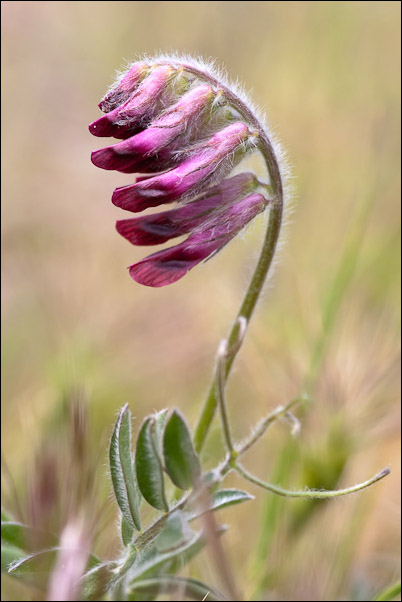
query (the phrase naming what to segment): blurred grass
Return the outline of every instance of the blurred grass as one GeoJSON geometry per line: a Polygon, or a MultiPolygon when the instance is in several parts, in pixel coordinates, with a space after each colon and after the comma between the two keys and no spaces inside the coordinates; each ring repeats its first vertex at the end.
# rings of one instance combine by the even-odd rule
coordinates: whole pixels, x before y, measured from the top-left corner
{"type": "MultiPolygon", "coordinates": [[[[174,286],[155,291],[133,284],[124,267],[143,256],[143,250],[128,246],[114,231],[114,220],[121,214],[109,203],[112,189],[128,182],[127,175],[96,171],[88,157],[96,145],[86,127],[98,114],[97,104],[118,67],[138,54],[174,50],[215,58],[250,89],[285,143],[293,168],[296,208],[290,217],[277,275],[260,305],[228,389],[234,431],[241,438],[264,411],[299,394],[307,384],[314,402],[303,417],[303,435],[293,442],[285,429],[276,426],[246,462],[258,475],[291,488],[303,486],[341,486],[366,478],[390,462],[392,477],[360,495],[324,504],[278,500],[256,491],[254,504],[228,511],[223,519],[233,527],[225,537],[226,548],[246,599],[368,599],[399,577],[400,440],[399,435],[400,229],[400,3],[394,2],[3,2],[3,177],[2,415],[3,453],[20,490],[24,488],[28,461],[46,438],[64,427],[63,399],[76,387],[84,389],[89,401],[91,443],[104,499],[110,486],[104,470],[105,447],[117,409],[128,401],[138,421],[151,410],[177,404],[193,424],[208,385],[216,348],[236,312],[257,255],[264,225],[262,220],[215,259],[174,286]]],[[[106,521],[95,551],[107,556],[116,545],[113,521],[106,521]]],[[[206,553],[191,570],[206,581],[215,574],[206,553]]],[[[205,454],[208,463],[220,448],[220,432],[214,428],[205,454]]],[[[115,514],[115,507],[107,501],[108,517],[115,514]]]]}

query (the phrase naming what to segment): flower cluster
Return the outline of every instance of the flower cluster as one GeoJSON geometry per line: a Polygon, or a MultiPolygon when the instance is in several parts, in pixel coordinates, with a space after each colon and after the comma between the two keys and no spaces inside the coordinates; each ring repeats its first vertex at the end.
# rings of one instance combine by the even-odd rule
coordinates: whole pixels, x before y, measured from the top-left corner
{"type": "Polygon", "coordinates": [[[135,62],[98,105],[105,114],[89,126],[90,132],[97,137],[114,137],[122,141],[93,152],[91,158],[94,165],[103,169],[138,174],[133,184],[117,188],[113,193],[112,201],[116,206],[134,213],[150,208],[175,202],[176,206],[168,211],[117,221],[117,231],[134,245],[149,245],[160,244],[179,236],[190,235],[176,246],[152,254],[129,268],[132,278],[142,284],[154,287],[163,286],[177,281],[196,265],[218,251],[267,206],[266,191],[270,189],[251,172],[231,173],[244,157],[258,147],[259,131],[247,116],[250,110],[242,111],[242,103],[225,85],[206,70],[175,61],[135,62]]]}

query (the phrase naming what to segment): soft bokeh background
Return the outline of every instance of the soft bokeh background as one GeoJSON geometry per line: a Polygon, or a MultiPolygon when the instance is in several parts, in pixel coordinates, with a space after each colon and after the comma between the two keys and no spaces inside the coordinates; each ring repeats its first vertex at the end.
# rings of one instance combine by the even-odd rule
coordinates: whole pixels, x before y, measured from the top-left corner
{"type": "MultiPolygon", "coordinates": [[[[97,105],[117,69],[140,54],[174,50],[214,58],[249,89],[284,142],[292,167],[295,193],[277,273],[260,304],[227,391],[234,431],[241,438],[262,414],[310,387],[313,403],[304,413],[302,435],[292,441],[286,426],[278,424],[248,457],[247,466],[261,477],[291,488],[341,486],[364,480],[388,464],[393,474],[370,490],[338,501],[317,504],[280,500],[250,487],[257,500],[221,515],[231,527],[224,544],[244,599],[366,600],[398,578],[400,530],[399,348],[400,124],[400,2],[3,2],[3,201],[2,206],[3,454],[24,506],[36,456],[43,447],[63,455],[65,447],[66,400],[77,390],[89,401],[90,441],[104,514],[94,548],[102,557],[114,557],[118,544],[106,470],[106,448],[117,409],[128,401],[138,421],[154,409],[178,405],[193,425],[210,381],[216,347],[236,312],[256,259],[264,226],[263,219],[214,259],[171,287],[158,290],[141,287],[130,279],[125,266],[143,257],[143,250],[131,246],[114,232],[114,221],[123,215],[109,202],[114,187],[130,182],[130,176],[97,170],[89,161],[90,151],[101,145],[88,134],[87,125],[99,115],[97,105]]],[[[186,572],[216,585],[217,578],[207,551],[186,572]]],[[[206,453],[207,464],[219,452],[221,436],[215,425],[206,453]]],[[[7,579],[8,599],[29,599],[30,592],[7,579]]],[[[5,504],[13,511],[16,504],[9,480],[5,479],[5,504]]]]}

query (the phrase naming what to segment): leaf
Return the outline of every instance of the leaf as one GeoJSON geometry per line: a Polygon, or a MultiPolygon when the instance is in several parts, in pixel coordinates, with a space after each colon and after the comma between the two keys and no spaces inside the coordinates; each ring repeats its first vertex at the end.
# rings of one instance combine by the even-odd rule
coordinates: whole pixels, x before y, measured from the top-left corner
{"type": "Polygon", "coordinates": [[[162,530],[156,537],[154,543],[158,552],[162,553],[166,553],[180,545],[184,544],[188,540],[192,533],[185,518],[183,513],[179,511],[174,511],[168,518],[162,530]]]}
{"type": "Polygon", "coordinates": [[[166,469],[171,479],[175,485],[181,489],[188,489],[195,484],[199,477],[201,472],[200,461],[194,449],[189,429],[182,415],[176,410],[174,410],[168,420],[164,432],[163,446],[166,469]]]}
{"type": "Polygon", "coordinates": [[[139,514],[139,492],[136,485],[136,480],[131,453],[131,415],[127,403],[121,410],[112,435],[109,452],[111,476],[116,499],[123,515],[127,523],[138,530],[140,530],[141,526],[139,514]]]}
{"type": "Polygon", "coordinates": [[[133,529],[132,525],[129,524],[123,515],[122,514],[121,521],[121,535],[124,546],[126,546],[130,544],[133,538],[134,529],[133,529]]]}
{"type": "Polygon", "coordinates": [[[167,416],[168,412],[168,409],[164,409],[159,412],[153,415],[155,422],[155,437],[158,456],[162,459],[163,453],[163,434],[167,416]]]}
{"type": "Polygon", "coordinates": [[[22,558],[18,558],[9,565],[8,572],[9,574],[18,575],[29,573],[38,573],[49,572],[56,556],[57,551],[62,548],[55,547],[26,555],[22,558]]]}
{"type": "Polygon", "coordinates": [[[190,538],[184,541],[176,547],[166,552],[159,552],[154,544],[139,555],[130,570],[130,577],[134,580],[139,578],[155,576],[161,571],[165,573],[169,571],[182,566],[200,550],[204,546],[204,541],[200,532],[191,532],[190,538]]]}
{"type": "Polygon", "coordinates": [[[24,548],[25,544],[25,536],[24,532],[27,528],[27,526],[19,522],[5,521],[2,520],[1,525],[1,537],[2,541],[6,542],[20,548],[24,548]]]}
{"type": "Polygon", "coordinates": [[[209,507],[205,508],[201,506],[187,513],[186,517],[188,521],[194,520],[208,511],[215,511],[250,500],[255,497],[244,491],[233,489],[223,489],[213,493],[211,496],[211,503],[209,507]]]}
{"type": "Polygon", "coordinates": [[[106,592],[111,582],[115,579],[115,575],[113,569],[117,563],[111,562],[106,562],[97,565],[88,571],[81,579],[80,588],[81,599],[84,601],[91,600],[99,600],[106,592]]]}
{"type": "Polygon", "coordinates": [[[26,542],[33,541],[39,539],[48,541],[48,545],[57,545],[57,537],[52,534],[15,521],[1,521],[1,537],[2,541],[13,545],[23,549],[26,547],[26,542]]]}
{"type": "MultiPolygon", "coordinates": [[[[162,573],[174,573],[184,567],[205,545],[205,539],[201,531],[196,532],[189,529],[188,533],[185,538],[176,546],[164,552],[158,552],[156,545],[152,544],[142,551],[138,555],[130,570],[131,586],[135,587],[134,582],[139,579],[158,576],[162,573]]],[[[226,527],[219,527],[219,535],[226,531],[226,527]]]]}
{"type": "MultiPolygon", "coordinates": [[[[8,566],[8,574],[19,575],[29,573],[39,573],[44,572],[48,573],[50,571],[58,552],[65,549],[58,546],[36,552],[17,559],[8,566]]],[[[99,564],[99,558],[91,553],[88,562],[89,567],[99,564]]]]}
{"type": "Polygon", "coordinates": [[[394,584],[385,588],[374,598],[375,601],[380,602],[392,601],[396,598],[399,598],[401,594],[401,581],[399,581],[394,584]]]}
{"type": "Polygon", "coordinates": [[[154,599],[164,593],[175,593],[180,592],[181,596],[185,596],[190,599],[195,600],[218,601],[227,599],[223,595],[198,580],[173,576],[164,576],[151,579],[143,580],[136,582],[127,599],[131,601],[140,600],[144,600],[144,596],[150,596],[149,599],[154,599]]]}
{"type": "Polygon", "coordinates": [[[156,434],[156,420],[152,417],[147,417],[144,422],[137,439],[135,462],[139,488],[143,496],[150,505],[159,510],[168,511],[168,505],[165,494],[162,464],[157,451],[156,434]]]}
{"type": "Polygon", "coordinates": [[[8,572],[10,565],[20,559],[26,556],[26,552],[17,547],[7,543],[2,543],[1,548],[1,572],[8,572]]]}

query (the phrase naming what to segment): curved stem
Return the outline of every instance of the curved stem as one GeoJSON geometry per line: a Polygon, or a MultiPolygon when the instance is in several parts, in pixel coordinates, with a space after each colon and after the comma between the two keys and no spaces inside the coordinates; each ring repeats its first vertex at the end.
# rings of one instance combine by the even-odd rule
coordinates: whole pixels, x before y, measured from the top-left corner
{"type": "MultiPolygon", "coordinates": [[[[282,200],[277,200],[271,205],[268,225],[262,250],[253,276],[236,319],[231,329],[228,340],[230,346],[236,341],[238,333],[238,317],[245,317],[248,323],[254,310],[261,292],[273,258],[279,234],[282,216],[283,205],[282,200]]],[[[210,389],[209,393],[202,410],[194,435],[194,443],[197,454],[202,450],[209,428],[214,416],[217,403],[215,380],[210,389]]],[[[225,370],[225,376],[228,377],[233,363],[234,357],[229,357],[226,363],[225,370]]]]}
{"type": "MultiPolygon", "coordinates": [[[[275,178],[270,171],[271,178],[276,189],[276,198],[271,205],[267,229],[261,253],[251,281],[237,316],[231,329],[228,339],[229,347],[236,341],[238,334],[238,321],[239,317],[244,317],[248,323],[254,310],[261,292],[273,259],[279,235],[281,225],[283,209],[283,194],[279,170],[276,161],[271,145],[269,144],[272,154],[271,159],[275,162],[277,179],[275,183],[275,178]]],[[[204,444],[209,428],[214,417],[217,404],[216,386],[215,380],[211,387],[207,398],[201,412],[194,436],[194,443],[197,453],[200,452],[204,444]]],[[[233,355],[227,359],[225,369],[225,375],[227,379],[230,372],[234,358],[233,355]]],[[[267,161],[268,170],[272,161],[267,161]]]]}
{"type": "Polygon", "coordinates": [[[337,497],[354,493],[370,486],[390,474],[390,469],[384,469],[366,481],[344,489],[334,490],[311,490],[307,489],[298,491],[287,490],[281,487],[263,481],[246,471],[240,464],[236,464],[234,468],[239,474],[252,483],[280,496],[287,497],[310,499],[327,499],[337,497]]]}
{"type": "MultiPolygon", "coordinates": [[[[283,187],[279,164],[270,140],[263,126],[251,110],[233,91],[212,75],[196,65],[179,62],[176,65],[200,79],[208,81],[217,90],[221,91],[230,106],[239,112],[246,122],[254,128],[259,140],[259,149],[266,163],[274,198],[270,204],[269,218],[265,237],[260,256],[251,281],[239,311],[231,328],[228,340],[229,349],[237,341],[239,332],[239,318],[244,317],[248,323],[254,310],[261,292],[273,259],[280,231],[283,212],[283,187]]],[[[215,378],[200,415],[194,436],[194,444],[198,454],[202,449],[217,407],[216,385],[215,378]]],[[[234,355],[227,358],[225,369],[225,379],[229,375],[234,358],[234,355]]]]}

